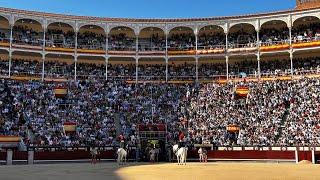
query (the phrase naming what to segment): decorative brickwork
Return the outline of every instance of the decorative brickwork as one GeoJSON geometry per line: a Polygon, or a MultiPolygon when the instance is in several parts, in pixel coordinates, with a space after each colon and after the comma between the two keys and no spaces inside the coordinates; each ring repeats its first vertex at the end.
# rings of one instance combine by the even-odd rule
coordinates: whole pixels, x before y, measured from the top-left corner
{"type": "Polygon", "coordinates": [[[299,10],[308,9],[316,8],[320,7],[320,0],[296,0],[296,6],[297,4],[296,8],[299,10]]]}

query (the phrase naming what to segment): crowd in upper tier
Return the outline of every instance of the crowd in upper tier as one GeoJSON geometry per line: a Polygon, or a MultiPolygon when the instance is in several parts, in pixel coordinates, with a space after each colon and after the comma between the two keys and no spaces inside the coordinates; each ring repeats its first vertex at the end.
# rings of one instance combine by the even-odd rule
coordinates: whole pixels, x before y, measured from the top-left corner
{"type": "MultiPolygon", "coordinates": [[[[125,28],[113,29],[108,36],[108,47],[106,44],[107,39],[105,33],[101,30],[91,28],[83,29],[77,34],[77,41],[78,49],[103,50],[107,49],[113,51],[136,51],[136,37],[131,29],[125,28]]],[[[262,25],[259,35],[259,42],[261,46],[269,46],[279,44],[289,44],[289,29],[284,23],[279,25],[275,23],[274,27],[262,25]]],[[[225,49],[226,41],[226,36],[221,28],[206,27],[203,32],[201,29],[198,35],[198,50],[225,49]]],[[[240,48],[251,48],[257,46],[257,34],[253,27],[241,26],[239,29],[230,31],[228,35],[228,39],[229,49],[240,48]]],[[[72,29],[62,29],[58,27],[49,27],[45,35],[46,41],[46,46],[51,47],[55,47],[74,48],[76,35],[72,29]]],[[[194,32],[190,29],[188,30],[180,28],[177,30],[171,31],[168,36],[168,50],[174,51],[187,50],[195,50],[196,45],[194,32]]],[[[27,44],[37,46],[43,46],[43,32],[29,26],[21,24],[13,27],[13,44],[27,44]]],[[[312,41],[320,39],[320,23],[311,21],[306,23],[294,24],[292,28],[292,42],[296,43],[312,41]]],[[[160,32],[156,31],[147,37],[138,37],[138,49],[141,51],[164,51],[166,46],[165,35],[160,32]]],[[[10,37],[10,30],[6,29],[0,29],[0,40],[7,42],[10,37]]]]}
{"type": "MultiPolygon", "coordinates": [[[[45,60],[44,65],[41,60],[12,59],[11,66],[11,76],[17,76],[42,77],[42,72],[44,69],[44,78],[55,78],[74,79],[75,73],[79,80],[88,79],[112,79],[135,80],[137,74],[139,80],[166,80],[166,71],[168,80],[196,80],[196,64],[195,60],[183,61],[169,61],[167,69],[164,61],[154,62],[139,61],[138,66],[137,67],[134,61],[126,63],[119,63],[109,62],[106,69],[105,61],[96,61],[91,63],[90,61],[79,61],[75,63],[71,59],[69,62],[65,61],[51,60],[45,60]]],[[[215,62],[199,61],[198,68],[198,76],[199,80],[206,80],[224,78],[226,77],[226,62],[215,62]]],[[[290,63],[290,59],[274,59],[272,60],[264,60],[260,61],[260,67],[262,76],[291,75],[290,63]]],[[[257,61],[248,59],[249,60],[235,61],[230,61],[228,65],[229,76],[233,77],[245,74],[245,76],[256,77],[258,76],[258,65],[257,61]]],[[[311,57],[307,58],[297,58],[293,59],[293,75],[308,74],[315,74],[320,73],[320,61],[319,57],[311,57]]],[[[0,60],[0,76],[7,76],[9,72],[9,61],[5,59],[0,60]]]]}
{"type": "Polygon", "coordinates": [[[220,84],[213,83],[205,84],[129,84],[123,81],[110,81],[90,80],[65,83],[58,83],[34,81],[21,81],[2,79],[0,87],[0,135],[20,135],[26,144],[60,146],[107,145],[115,145],[119,143],[117,136],[123,133],[129,144],[134,145],[139,141],[137,134],[138,124],[167,124],[167,138],[169,142],[178,142],[180,132],[187,133],[184,140],[192,144],[210,143],[219,146],[237,145],[242,146],[304,146],[320,144],[320,121],[319,116],[320,100],[319,96],[320,86],[320,79],[305,79],[285,81],[247,82],[220,84]],[[235,93],[235,87],[240,85],[249,87],[249,95],[245,98],[239,98],[235,93]],[[58,87],[64,87],[69,90],[65,98],[56,97],[54,89],[58,87]],[[74,132],[65,132],[64,122],[76,122],[77,126],[74,132]],[[230,125],[237,125],[241,129],[237,132],[230,132],[225,128],[230,125]]]}

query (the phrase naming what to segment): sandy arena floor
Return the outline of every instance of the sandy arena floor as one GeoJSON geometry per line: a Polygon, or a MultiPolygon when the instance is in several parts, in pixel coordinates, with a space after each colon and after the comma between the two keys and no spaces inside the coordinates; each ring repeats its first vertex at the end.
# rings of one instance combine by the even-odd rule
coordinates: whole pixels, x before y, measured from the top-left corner
{"type": "Polygon", "coordinates": [[[41,179],[51,180],[55,179],[62,180],[96,180],[100,179],[107,180],[155,180],[159,179],[164,180],[168,179],[179,180],[186,180],[190,179],[195,180],[201,179],[210,180],[220,179],[227,180],[312,180],[320,180],[320,165],[292,164],[258,163],[210,163],[206,164],[190,163],[185,166],[179,166],[175,164],[162,164],[146,165],[130,163],[129,165],[120,168],[114,163],[102,163],[94,166],[88,163],[80,163],[76,164],[57,164],[35,165],[31,166],[27,165],[5,166],[0,166],[0,180],[32,180],[41,179]]]}

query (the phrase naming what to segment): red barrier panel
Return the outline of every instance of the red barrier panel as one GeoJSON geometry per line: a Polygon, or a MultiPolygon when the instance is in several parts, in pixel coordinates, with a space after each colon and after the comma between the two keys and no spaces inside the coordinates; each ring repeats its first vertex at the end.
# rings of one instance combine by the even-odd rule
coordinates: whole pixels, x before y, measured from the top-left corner
{"type": "MultiPolygon", "coordinates": [[[[34,160],[67,160],[86,159],[90,159],[91,157],[91,155],[89,151],[82,150],[78,150],[76,151],[63,151],[45,152],[47,151],[41,152],[35,152],[34,155],[34,160]]],[[[107,151],[101,151],[99,157],[102,159],[115,159],[115,153],[113,150],[109,150],[107,151]]]]}
{"type": "Polygon", "coordinates": [[[24,151],[13,151],[13,160],[27,160],[28,158],[28,152],[24,151]]]}
{"type": "Polygon", "coordinates": [[[310,151],[299,151],[298,154],[298,160],[299,162],[303,160],[307,160],[311,162],[312,162],[312,152],[310,151]]]}
{"type": "Polygon", "coordinates": [[[78,150],[79,151],[64,151],[46,152],[35,152],[34,155],[34,160],[68,160],[83,159],[87,159],[91,158],[90,153],[90,152],[78,150]]]}
{"type": "MultiPolygon", "coordinates": [[[[276,159],[285,159],[290,160],[295,159],[295,152],[293,151],[269,151],[245,150],[243,151],[208,151],[208,158],[215,159],[271,159],[269,160],[276,159]]],[[[188,158],[198,158],[198,156],[197,151],[192,151],[189,153],[188,151],[188,158]]]]}
{"type": "Polygon", "coordinates": [[[6,152],[0,152],[0,160],[6,160],[6,152]]]}

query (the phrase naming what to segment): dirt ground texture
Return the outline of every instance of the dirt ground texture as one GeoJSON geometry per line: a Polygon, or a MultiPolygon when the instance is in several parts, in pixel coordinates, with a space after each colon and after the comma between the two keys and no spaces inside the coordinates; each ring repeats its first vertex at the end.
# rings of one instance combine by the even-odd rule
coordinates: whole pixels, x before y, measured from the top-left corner
{"type": "Polygon", "coordinates": [[[235,180],[233,179],[240,180],[320,180],[320,165],[304,164],[295,164],[287,163],[283,164],[271,163],[226,163],[218,162],[205,164],[195,163],[189,163],[185,166],[174,164],[176,163],[152,164],[143,164],[129,163],[125,166],[120,167],[114,163],[101,163],[94,165],[87,163],[50,164],[40,165],[26,165],[4,166],[0,166],[0,180],[30,180],[41,179],[51,180],[55,179],[62,180],[96,180],[100,179],[107,180],[176,180],[235,180]]]}

